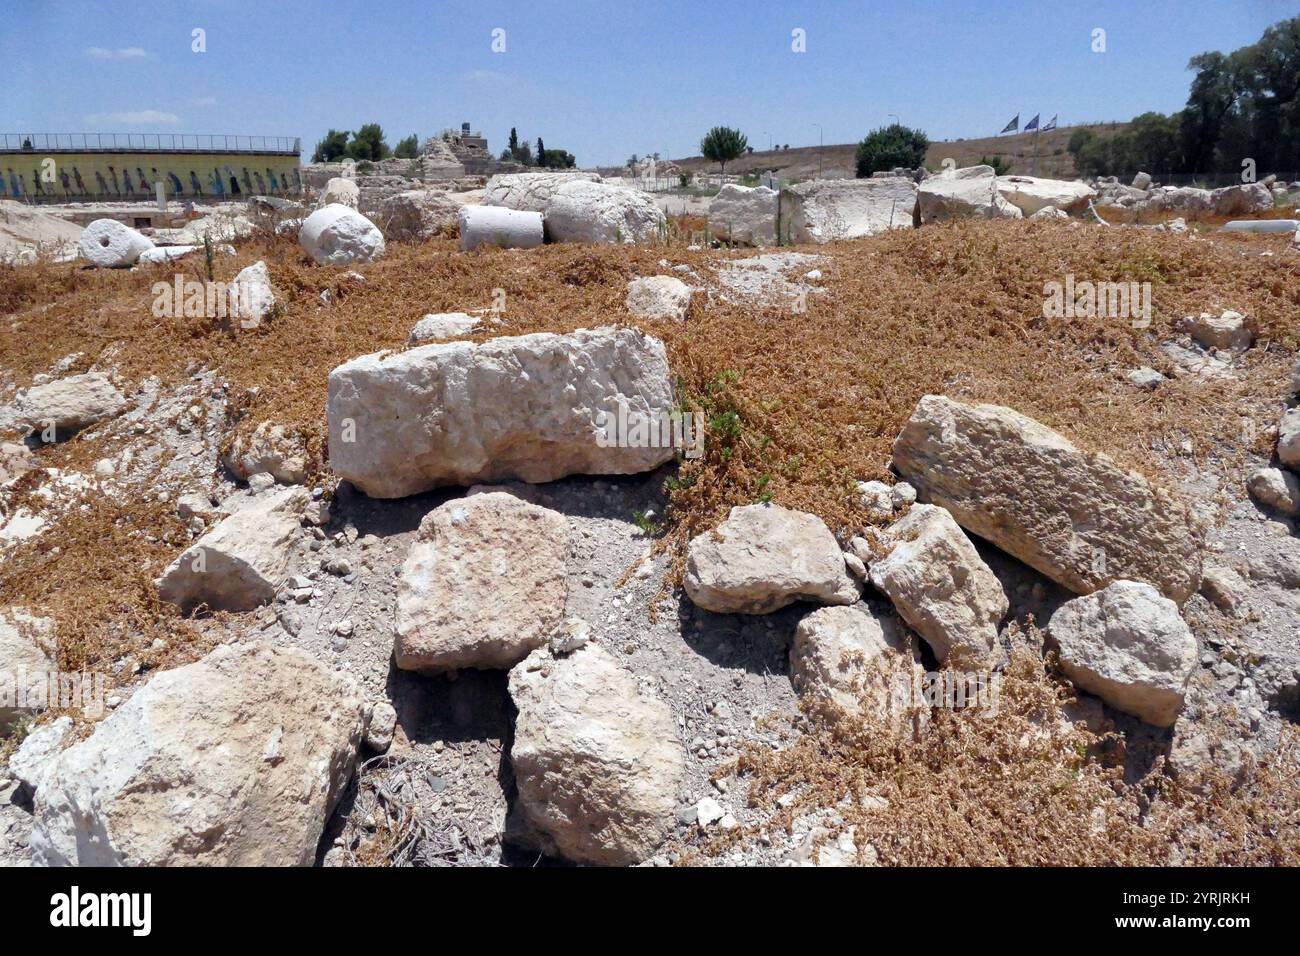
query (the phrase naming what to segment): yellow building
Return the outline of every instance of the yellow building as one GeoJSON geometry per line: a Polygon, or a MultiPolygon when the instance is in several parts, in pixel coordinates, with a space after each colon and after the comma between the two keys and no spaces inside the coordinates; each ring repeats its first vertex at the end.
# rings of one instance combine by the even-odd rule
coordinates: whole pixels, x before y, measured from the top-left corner
{"type": "Polygon", "coordinates": [[[298,138],[179,134],[0,134],[0,198],[32,202],[120,201],[152,201],[156,196],[156,183],[163,183],[167,197],[211,201],[241,199],[251,195],[294,195],[301,192],[300,145],[298,138]]]}

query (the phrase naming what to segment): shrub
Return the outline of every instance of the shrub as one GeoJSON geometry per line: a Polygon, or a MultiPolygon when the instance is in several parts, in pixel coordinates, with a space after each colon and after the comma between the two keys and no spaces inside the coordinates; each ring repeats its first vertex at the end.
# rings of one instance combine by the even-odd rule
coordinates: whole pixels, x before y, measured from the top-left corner
{"type": "Polygon", "coordinates": [[[856,155],[856,176],[861,179],[880,171],[887,171],[897,167],[917,168],[922,165],[929,145],[928,137],[924,132],[897,123],[873,131],[858,144],[856,155]]]}
{"type": "Polygon", "coordinates": [[[720,174],[725,172],[725,163],[741,156],[748,147],[747,138],[738,129],[718,126],[711,129],[701,142],[701,153],[705,158],[720,164],[720,174]]]}

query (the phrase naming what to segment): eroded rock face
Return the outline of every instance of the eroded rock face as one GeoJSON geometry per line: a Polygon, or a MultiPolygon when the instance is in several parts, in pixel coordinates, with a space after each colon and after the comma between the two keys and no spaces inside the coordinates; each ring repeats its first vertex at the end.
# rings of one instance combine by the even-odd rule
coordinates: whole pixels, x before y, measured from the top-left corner
{"type": "Polygon", "coordinates": [[[299,243],[317,264],[340,265],[372,261],[384,255],[385,245],[383,235],[371,221],[347,205],[336,203],[320,207],[305,220],[299,233],[299,243]]]}
{"type": "Polygon", "coordinates": [[[19,719],[32,713],[29,709],[16,705],[29,703],[27,690],[31,687],[33,677],[40,685],[47,682],[46,675],[55,670],[52,622],[48,619],[35,616],[20,608],[8,607],[0,610],[0,737],[7,736],[19,719]]]}
{"type": "Polygon", "coordinates": [[[501,174],[492,176],[486,184],[482,205],[507,207],[511,209],[544,213],[551,199],[560,188],[574,181],[602,182],[602,178],[595,172],[561,172],[501,174]]]}
{"type": "Polygon", "coordinates": [[[1196,591],[1201,575],[1202,534],[1183,499],[1151,484],[1139,474],[1122,470],[1104,455],[1083,452],[1061,435],[1007,407],[960,403],[942,396],[924,396],[893,445],[894,465],[917,489],[922,499],[945,507],[963,528],[989,541],[1076,593],[1089,593],[1119,579],[1146,580],[1179,603],[1196,591]]]}
{"type": "Polygon", "coordinates": [[[629,281],[626,302],[627,311],[638,317],[683,321],[688,311],[692,294],[690,286],[673,276],[648,276],[629,281]]]}
{"type": "Polygon", "coordinates": [[[153,241],[139,232],[113,219],[99,219],[90,223],[81,234],[77,248],[82,259],[99,268],[119,268],[134,265],[144,251],[154,248],[153,241]]]}
{"type": "Polygon", "coordinates": [[[300,526],[298,511],[306,504],[306,494],[302,488],[283,488],[258,495],[219,523],[174,560],[156,581],[160,598],[188,612],[201,604],[215,610],[239,611],[252,609],[272,600],[284,575],[293,539],[300,526]]]}
{"type": "Polygon", "coordinates": [[[358,208],[360,195],[359,185],[354,180],[341,177],[334,177],[328,181],[320,197],[319,206],[322,208],[331,204],[337,204],[346,206],[354,210],[358,208]]]}
{"type": "Polygon", "coordinates": [[[63,751],[45,772],[37,793],[31,847],[36,865],[127,866],[210,865],[310,865],[324,826],[351,774],[368,713],[353,679],[330,671],[303,651],[256,644],[222,646],[197,663],[159,673],[100,724],[89,738],[63,751]]]}
{"type": "Polygon", "coordinates": [[[918,186],[917,201],[922,222],[932,222],[963,218],[1023,218],[1021,211],[1003,198],[998,191],[998,179],[992,167],[981,165],[942,172],[926,179],[918,186]]]}
{"type": "Polygon", "coordinates": [[[402,497],[442,486],[516,479],[537,483],[573,474],[632,474],[653,469],[674,456],[672,446],[617,447],[608,428],[602,438],[603,416],[618,416],[621,402],[632,416],[657,418],[673,411],[673,398],[664,343],[633,328],[604,328],[561,335],[546,333],[492,339],[484,343],[456,342],[421,346],[398,354],[380,353],[351,360],[330,372],[328,394],[330,465],[337,474],[373,497],[402,497]]]}
{"type": "Polygon", "coordinates": [[[642,690],[637,680],[599,645],[589,643],[564,656],[540,647],[510,672],[509,691],[518,712],[510,755],[518,790],[515,821],[519,841],[575,863],[606,865],[631,865],[648,858],[672,826],[677,796],[685,780],[685,753],[668,705],[642,690]]]}
{"type": "Polygon", "coordinates": [[[457,225],[459,212],[464,203],[456,198],[456,194],[443,190],[419,189],[402,192],[382,200],[376,215],[387,238],[402,241],[422,242],[450,232],[457,225]]]}
{"type": "Polygon", "coordinates": [[[1209,198],[1217,215],[1229,215],[1252,214],[1273,209],[1274,201],[1270,190],[1261,183],[1243,183],[1213,190],[1209,198]]]}
{"type": "Polygon", "coordinates": [[[307,451],[300,437],[294,432],[279,423],[263,421],[250,433],[238,434],[222,460],[235,476],[245,481],[255,474],[269,473],[278,483],[293,485],[305,483],[307,475],[307,451]]]}
{"type": "Polygon", "coordinates": [[[789,217],[791,238],[797,243],[819,243],[864,237],[892,228],[912,228],[918,188],[911,179],[900,177],[881,178],[842,180],[816,180],[798,184],[781,191],[782,208],[789,217]]]}
{"type": "Polygon", "coordinates": [[[848,570],[837,541],[819,517],[769,504],[732,507],[728,519],[712,531],[699,535],[690,542],[683,584],[687,594],[696,605],[717,613],[765,614],[802,599],[829,604],[853,604],[860,594],[848,570]]]}
{"type": "Polygon", "coordinates": [[[547,237],[554,242],[573,242],[631,244],[649,242],[664,235],[667,225],[666,217],[648,193],[590,181],[568,182],[556,189],[545,209],[545,228],[547,237]]]}
{"type": "Polygon", "coordinates": [[[763,186],[750,188],[734,184],[725,184],[709,203],[708,226],[711,234],[717,239],[744,245],[759,246],[775,246],[778,192],[763,186]]]}
{"type": "Polygon", "coordinates": [[[403,669],[435,672],[464,668],[510,668],[546,641],[563,618],[567,593],[568,523],[562,515],[503,492],[483,492],[447,502],[425,516],[398,580],[395,652],[396,664],[403,669]]]}
{"type": "Polygon", "coordinates": [[[1098,592],[1066,602],[1052,615],[1047,629],[1059,648],[1063,671],[1081,688],[1097,695],[1112,706],[1161,728],[1173,725],[1183,705],[1186,683],[1197,663],[1197,643],[1175,605],[1148,584],[1118,580],[1098,592]]]}
{"type": "Polygon", "coordinates": [[[1046,206],[1050,205],[1067,212],[1077,212],[1085,209],[1089,200],[1096,195],[1096,191],[1084,183],[1023,176],[999,176],[997,180],[997,188],[1004,199],[1027,216],[1046,206]]]}
{"type": "Polygon", "coordinates": [[[27,389],[17,401],[17,421],[22,425],[44,434],[53,425],[55,440],[62,440],[78,430],[120,414],[126,408],[127,400],[104,374],[95,371],[65,378],[27,389]]]}
{"type": "Polygon", "coordinates": [[[1010,605],[1001,584],[946,509],[932,505],[917,504],[901,519],[890,525],[883,537],[890,553],[870,563],[870,580],[876,588],[890,598],[901,617],[929,644],[940,664],[952,659],[959,665],[979,666],[991,660],[1000,624],[1010,605]]]}
{"type": "Polygon", "coordinates": [[[819,608],[804,616],[797,626],[790,651],[791,681],[798,694],[821,704],[830,704],[850,714],[861,714],[864,704],[877,718],[901,717],[914,700],[910,692],[919,686],[924,674],[909,636],[896,619],[878,614],[863,603],[819,608]]]}
{"type": "Polygon", "coordinates": [[[27,446],[17,442],[0,442],[0,488],[16,480],[25,474],[40,467],[39,462],[27,446]]]}

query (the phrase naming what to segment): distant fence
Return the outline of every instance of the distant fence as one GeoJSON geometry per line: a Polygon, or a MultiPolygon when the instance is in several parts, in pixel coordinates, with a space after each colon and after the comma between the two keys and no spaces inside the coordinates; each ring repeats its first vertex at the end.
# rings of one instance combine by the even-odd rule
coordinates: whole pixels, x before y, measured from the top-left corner
{"type": "Polygon", "coordinates": [[[53,152],[67,151],[88,152],[139,152],[246,153],[298,155],[302,149],[300,137],[226,135],[214,134],[94,133],[0,133],[0,153],[53,152]]]}

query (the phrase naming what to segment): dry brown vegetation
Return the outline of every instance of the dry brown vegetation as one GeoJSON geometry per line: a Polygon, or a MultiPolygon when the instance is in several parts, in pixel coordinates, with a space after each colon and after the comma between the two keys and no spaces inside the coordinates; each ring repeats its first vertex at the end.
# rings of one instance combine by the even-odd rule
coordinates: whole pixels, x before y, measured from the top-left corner
{"type": "MultiPolygon", "coordinates": [[[[823,286],[799,313],[790,302],[748,303],[697,296],[687,323],[640,323],[666,341],[682,404],[711,418],[704,459],[684,463],[668,484],[669,504],[657,546],[681,556],[687,538],[715,525],[733,505],[765,499],[816,513],[844,535],[867,523],[851,492],[854,480],[885,477],[893,438],[921,395],[932,392],[1009,405],[1158,479],[1171,479],[1160,461],[1214,456],[1227,476],[1252,443],[1264,449],[1300,339],[1300,262],[1283,237],[1206,235],[1194,238],[1147,230],[1026,222],[954,223],[805,251],[828,255],[823,286]],[[1227,307],[1246,313],[1259,341],[1232,379],[1173,378],[1154,394],[1133,388],[1122,373],[1141,364],[1173,372],[1159,346],[1183,315],[1227,307]],[[1147,331],[1115,319],[1044,319],[1044,282],[1079,281],[1151,282],[1154,315],[1147,331]]],[[[294,427],[309,440],[316,478],[326,481],[324,407],[328,371],[346,359],[385,348],[404,348],[411,325],[424,313],[488,308],[496,288],[506,290],[506,312],[476,338],[623,323],[626,280],[660,272],[664,256],[709,278],[715,265],[749,253],[687,250],[682,243],[640,248],[549,246],[537,250],[457,252],[453,240],[390,247],[387,257],[364,268],[364,284],[310,263],[292,240],[262,237],[217,260],[216,278],[229,281],[243,265],[265,258],[285,305],[279,315],[256,330],[231,329],[206,319],[153,318],[151,284],[172,279],[172,266],[113,273],[58,263],[0,270],[0,356],[18,388],[71,352],[84,353],[75,371],[103,359],[133,388],[150,375],[174,385],[202,367],[220,371],[243,429],[269,419],[294,427]]],[[[1273,833],[1278,821],[1295,821],[1296,796],[1265,781],[1250,796],[1208,803],[1165,793],[1139,829],[1153,792],[1122,788],[1102,765],[1050,749],[1036,755],[1016,746],[1013,732],[959,723],[921,749],[891,749],[862,729],[824,728],[781,754],[750,754],[744,766],[761,794],[798,775],[825,796],[884,777],[895,798],[889,817],[851,816],[889,862],[1164,862],[1166,826],[1192,832],[1213,811],[1220,836],[1206,842],[1197,862],[1297,862],[1295,839],[1273,833]],[[1106,822],[1098,834],[1079,822],[1100,807],[1106,822]],[[1228,851],[1239,832],[1245,849],[1228,851]]],[[[56,618],[63,668],[104,670],[125,654],[146,667],[179,664],[207,650],[206,624],[183,619],[155,596],[152,579],[189,541],[169,502],[87,495],[50,531],[12,550],[0,566],[0,602],[28,605],[56,618]],[[149,650],[160,635],[168,649],[149,650]]],[[[83,472],[131,438],[108,423],[38,453],[44,465],[83,472]]],[[[1004,697],[1025,727],[1038,719],[1054,686],[1022,660],[1004,697]]],[[[32,492],[25,480],[0,505],[14,509],[32,492]]]]}

